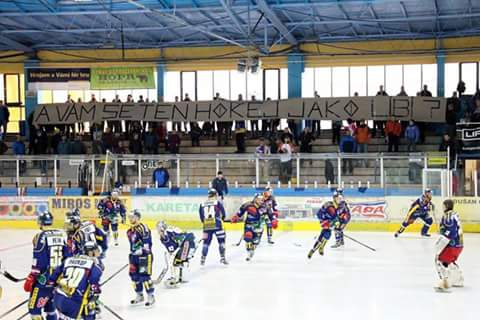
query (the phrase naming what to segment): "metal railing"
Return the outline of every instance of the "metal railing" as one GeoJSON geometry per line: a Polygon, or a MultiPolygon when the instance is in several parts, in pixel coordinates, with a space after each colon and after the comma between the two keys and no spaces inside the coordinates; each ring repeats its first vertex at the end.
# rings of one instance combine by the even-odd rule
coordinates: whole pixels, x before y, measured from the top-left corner
{"type": "Polygon", "coordinates": [[[257,187],[270,184],[279,187],[350,187],[369,187],[373,186],[384,188],[435,185],[441,185],[440,178],[425,177],[423,173],[424,169],[436,169],[449,170],[448,153],[438,153],[434,155],[430,153],[394,154],[380,153],[357,153],[353,154],[333,153],[320,154],[316,153],[306,154],[301,153],[293,154],[288,162],[285,155],[275,154],[265,157],[254,154],[200,154],[118,155],[110,153],[106,155],[86,155],[6,156],[0,157],[0,183],[4,186],[27,187],[46,185],[55,188],[67,186],[81,186],[93,192],[98,191],[109,190],[115,181],[121,181],[128,185],[138,187],[155,187],[151,178],[154,170],[162,165],[170,174],[170,186],[181,187],[206,187],[220,169],[229,179],[231,185],[257,187]]]}

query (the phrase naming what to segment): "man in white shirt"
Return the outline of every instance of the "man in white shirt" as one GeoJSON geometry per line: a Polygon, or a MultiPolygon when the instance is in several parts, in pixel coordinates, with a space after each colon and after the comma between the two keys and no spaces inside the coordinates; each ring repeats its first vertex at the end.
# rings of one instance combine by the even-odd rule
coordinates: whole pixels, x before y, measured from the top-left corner
{"type": "Polygon", "coordinates": [[[292,173],[292,148],[289,137],[285,138],[283,143],[279,149],[280,159],[280,176],[279,178],[282,183],[288,183],[288,181],[290,181],[292,173]]]}

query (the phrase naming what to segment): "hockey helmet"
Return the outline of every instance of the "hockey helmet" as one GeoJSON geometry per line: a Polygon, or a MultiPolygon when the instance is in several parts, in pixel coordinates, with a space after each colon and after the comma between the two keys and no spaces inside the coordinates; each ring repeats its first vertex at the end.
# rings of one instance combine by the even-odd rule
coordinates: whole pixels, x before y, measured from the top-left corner
{"type": "Polygon", "coordinates": [[[212,188],[211,187],[208,191],[208,198],[210,198],[217,197],[218,195],[218,193],[216,189],[212,188]]]}
{"type": "Polygon", "coordinates": [[[93,257],[99,257],[100,255],[100,249],[98,245],[95,241],[89,241],[85,242],[81,249],[82,249],[82,253],[88,256],[93,257]]]}
{"type": "Polygon", "coordinates": [[[268,186],[264,189],[263,194],[264,198],[266,199],[270,197],[272,194],[273,196],[273,189],[270,187],[268,186]]]}
{"type": "Polygon", "coordinates": [[[432,198],[432,190],[428,188],[424,190],[424,196],[428,198],[430,201],[432,198]]]}
{"type": "Polygon", "coordinates": [[[38,214],[37,218],[37,222],[39,226],[51,226],[53,223],[53,217],[52,213],[48,210],[46,210],[39,213],[38,214]]]}
{"type": "Polygon", "coordinates": [[[263,203],[264,199],[262,194],[258,193],[256,193],[252,201],[256,206],[260,206],[263,203]]]}
{"type": "Polygon", "coordinates": [[[65,230],[70,231],[74,231],[79,227],[81,223],[81,219],[79,215],[72,214],[72,212],[67,212],[67,214],[65,218],[64,226],[65,230]]]}
{"type": "Polygon", "coordinates": [[[156,226],[157,232],[161,235],[163,235],[166,231],[168,227],[166,223],[164,221],[161,221],[157,222],[156,226]]]}
{"type": "Polygon", "coordinates": [[[111,197],[115,199],[119,197],[120,192],[119,189],[115,188],[116,189],[113,189],[111,193],[111,197]]]}

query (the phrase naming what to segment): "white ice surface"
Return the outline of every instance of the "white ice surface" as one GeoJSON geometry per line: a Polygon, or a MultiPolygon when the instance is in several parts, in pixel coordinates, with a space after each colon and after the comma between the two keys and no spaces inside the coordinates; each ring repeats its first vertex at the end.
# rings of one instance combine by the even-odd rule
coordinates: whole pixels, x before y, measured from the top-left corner
{"type": "MultiPolygon", "coordinates": [[[[156,288],[156,305],[150,309],[129,306],[129,301],[134,294],[126,269],[103,288],[102,300],[125,319],[211,320],[236,319],[242,320],[353,319],[389,320],[436,319],[479,319],[480,287],[480,235],[468,234],[465,238],[465,248],[459,262],[465,276],[465,288],[452,289],[452,293],[437,293],[432,289],[437,280],[434,264],[433,250],[435,238],[424,239],[415,234],[403,234],[401,238],[395,239],[392,234],[382,233],[353,232],[347,234],[376,248],[378,252],[372,252],[346,239],[346,248],[338,250],[329,248],[333,241],[328,244],[325,256],[315,255],[310,262],[305,256],[313,243],[314,232],[288,232],[275,234],[275,245],[262,244],[258,249],[252,262],[245,262],[245,246],[234,247],[241,234],[237,232],[230,232],[227,236],[227,255],[230,265],[226,267],[220,265],[217,245],[214,239],[205,267],[199,267],[200,247],[188,273],[189,282],[178,289],[166,289],[162,284],[156,288]]],[[[17,277],[27,276],[31,261],[31,239],[36,231],[0,230],[0,258],[4,268],[17,277]]],[[[0,276],[0,283],[4,290],[0,303],[0,314],[28,297],[20,284],[13,283],[0,276]]],[[[122,230],[120,247],[111,247],[107,255],[104,279],[117,270],[128,261],[127,241],[122,230]]],[[[154,247],[154,276],[158,275],[163,265],[163,249],[155,238],[154,247]]],[[[4,319],[16,319],[27,310],[23,308],[4,319]]],[[[105,309],[101,319],[115,319],[105,309]]]]}

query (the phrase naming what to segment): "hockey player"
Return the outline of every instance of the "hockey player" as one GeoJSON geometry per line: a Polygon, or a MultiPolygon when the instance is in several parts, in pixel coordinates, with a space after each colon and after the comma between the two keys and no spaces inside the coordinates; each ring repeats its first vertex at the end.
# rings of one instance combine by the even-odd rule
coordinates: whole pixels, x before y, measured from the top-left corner
{"type": "Polygon", "coordinates": [[[104,231],[97,227],[94,222],[90,221],[81,221],[79,211],[73,211],[66,214],[65,225],[66,230],[69,235],[70,243],[70,250],[73,255],[78,254],[84,254],[83,249],[86,242],[90,241],[94,241],[98,245],[100,252],[99,259],[104,259],[106,252],[108,248],[108,240],[106,235],[104,231]]]}
{"type": "Polygon", "coordinates": [[[349,222],[351,218],[351,214],[347,203],[341,193],[335,192],[333,196],[333,202],[335,206],[337,211],[337,215],[338,219],[334,227],[335,239],[336,241],[332,248],[338,248],[344,245],[344,240],[343,231],[349,222]]]}
{"type": "Polygon", "coordinates": [[[193,233],[187,232],[183,232],[177,229],[169,228],[165,222],[161,221],[155,226],[160,237],[160,240],[165,247],[169,254],[166,268],[167,267],[172,272],[166,283],[168,287],[174,287],[180,283],[185,282],[183,271],[193,257],[196,249],[195,237],[193,233]]]}
{"type": "Polygon", "coordinates": [[[201,265],[204,265],[213,236],[215,235],[218,241],[220,257],[221,257],[220,262],[226,266],[228,263],[225,257],[225,248],[226,236],[225,231],[223,228],[223,222],[225,219],[225,210],[222,203],[218,199],[218,192],[214,189],[210,189],[208,193],[208,199],[200,205],[199,210],[200,221],[203,223],[203,244],[201,261],[201,265]]]}
{"type": "Polygon", "coordinates": [[[24,290],[30,293],[30,299],[28,305],[29,313],[33,320],[42,320],[42,309],[46,314],[46,320],[56,320],[57,317],[52,299],[53,291],[53,287],[48,285],[48,280],[55,269],[62,265],[64,258],[67,253],[66,240],[66,236],[63,231],[49,228],[53,223],[53,216],[48,210],[38,214],[37,222],[41,230],[33,239],[33,262],[31,271],[24,283],[24,290]]]}
{"type": "Polygon", "coordinates": [[[266,187],[263,193],[263,199],[264,207],[266,208],[266,212],[262,215],[265,223],[267,227],[267,238],[269,244],[274,244],[272,239],[273,233],[273,229],[276,229],[278,226],[278,216],[277,203],[275,198],[273,195],[273,191],[271,187],[266,187]]]}
{"type": "Polygon", "coordinates": [[[395,237],[398,237],[410,224],[414,223],[417,218],[424,220],[424,225],[421,230],[421,235],[425,237],[430,237],[430,234],[428,233],[429,229],[433,222],[433,220],[429,213],[433,209],[432,196],[432,192],[430,189],[426,189],[422,195],[422,196],[417,199],[411,206],[404,221],[401,225],[399,229],[395,234],[395,237]]]}
{"type": "Polygon", "coordinates": [[[102,220],[103,231],[107,234],[108,238],[110,238],[110,226],[112,231],[114,240],[115,246],[118,246],[118,230],[119,216],[120,216],[122,224],[125,224],[126,220],[126,209],[119,197],[119,191],[115,188],[111,193],[111,195],[103,199],[98,203],[97,208],[99,211],[99,215],[102,220]]]}
{"type": "Polygon", "coordinates": [[[232,223],[236,223],[242,218],[245,213],[246,216],[244,226],[244,240],[246,243],[247,256],[246,260],[249,261],[253,258],[254,252],[256,248],[260,241],[263,232],[262,219],[261,221],[262,215],[261,209],[263,205],[263,195],[259,194],[256,194],[252,201],[246,203],[241,206],[239,210],[236,214],[232,216],[231,221],[232,223]]]}
{"type": "Polygon", "coordinates": [[[54,273],[50,278],[49,284],[57,286],[54,296],[54,303],[61,319],[77,319],[92,320],[96,319],[96,308],[98,298],[101,292],[99,282],[103,272],[103,268],[99,263],[97,259],[100,254],[99,246],[93,241],[86,241],[83,248],[84,254],[77,255],[67,258],[63,264],[54,273]]]}
{"type": "Polygon", "coordinates": [[[153,282],[151,281],[153,257],[152,250],[152,239],[150,229],[144,224],[140,222],[141,214],[139,210],[133,210],[128,216],[131,226],[126,233],[130,244],[129,264],[129,274],[134,286],[136,294],[135,299],[131,300],[131,305],[138,305],[144,301],[143,288],[145,290],[148,296],[145,305],[147,307],[151,307],[155,302],[153,282]]]}
{"type": "Polygon", "coordinates": [[[456,287],[463,287],[463,274],[456,262],[463,249],[463,233],[458,213],[454,212],[454,202],[450,199],[446,199],[443,203],[443,209],[444,213],[440,223],[440,236],[436,243],[436,254],[435,258],[437,271],[440,278],[440,283],[434,288],[438,291],[447,291],[451,286],[456,287]]]}
{"type": "Polygon", "coordinates": [[[315,243],[313,247],[308,254],[309,260],[318,249],[319,254],[323,256],[325,246],[331,236],[332,228],[337,221],[337,209],[335,208],[335,204],[331,201],[327,201],[320,209],[317,213],[317,217],[320,221],[321,228],[321,232],[315,243]]]}

